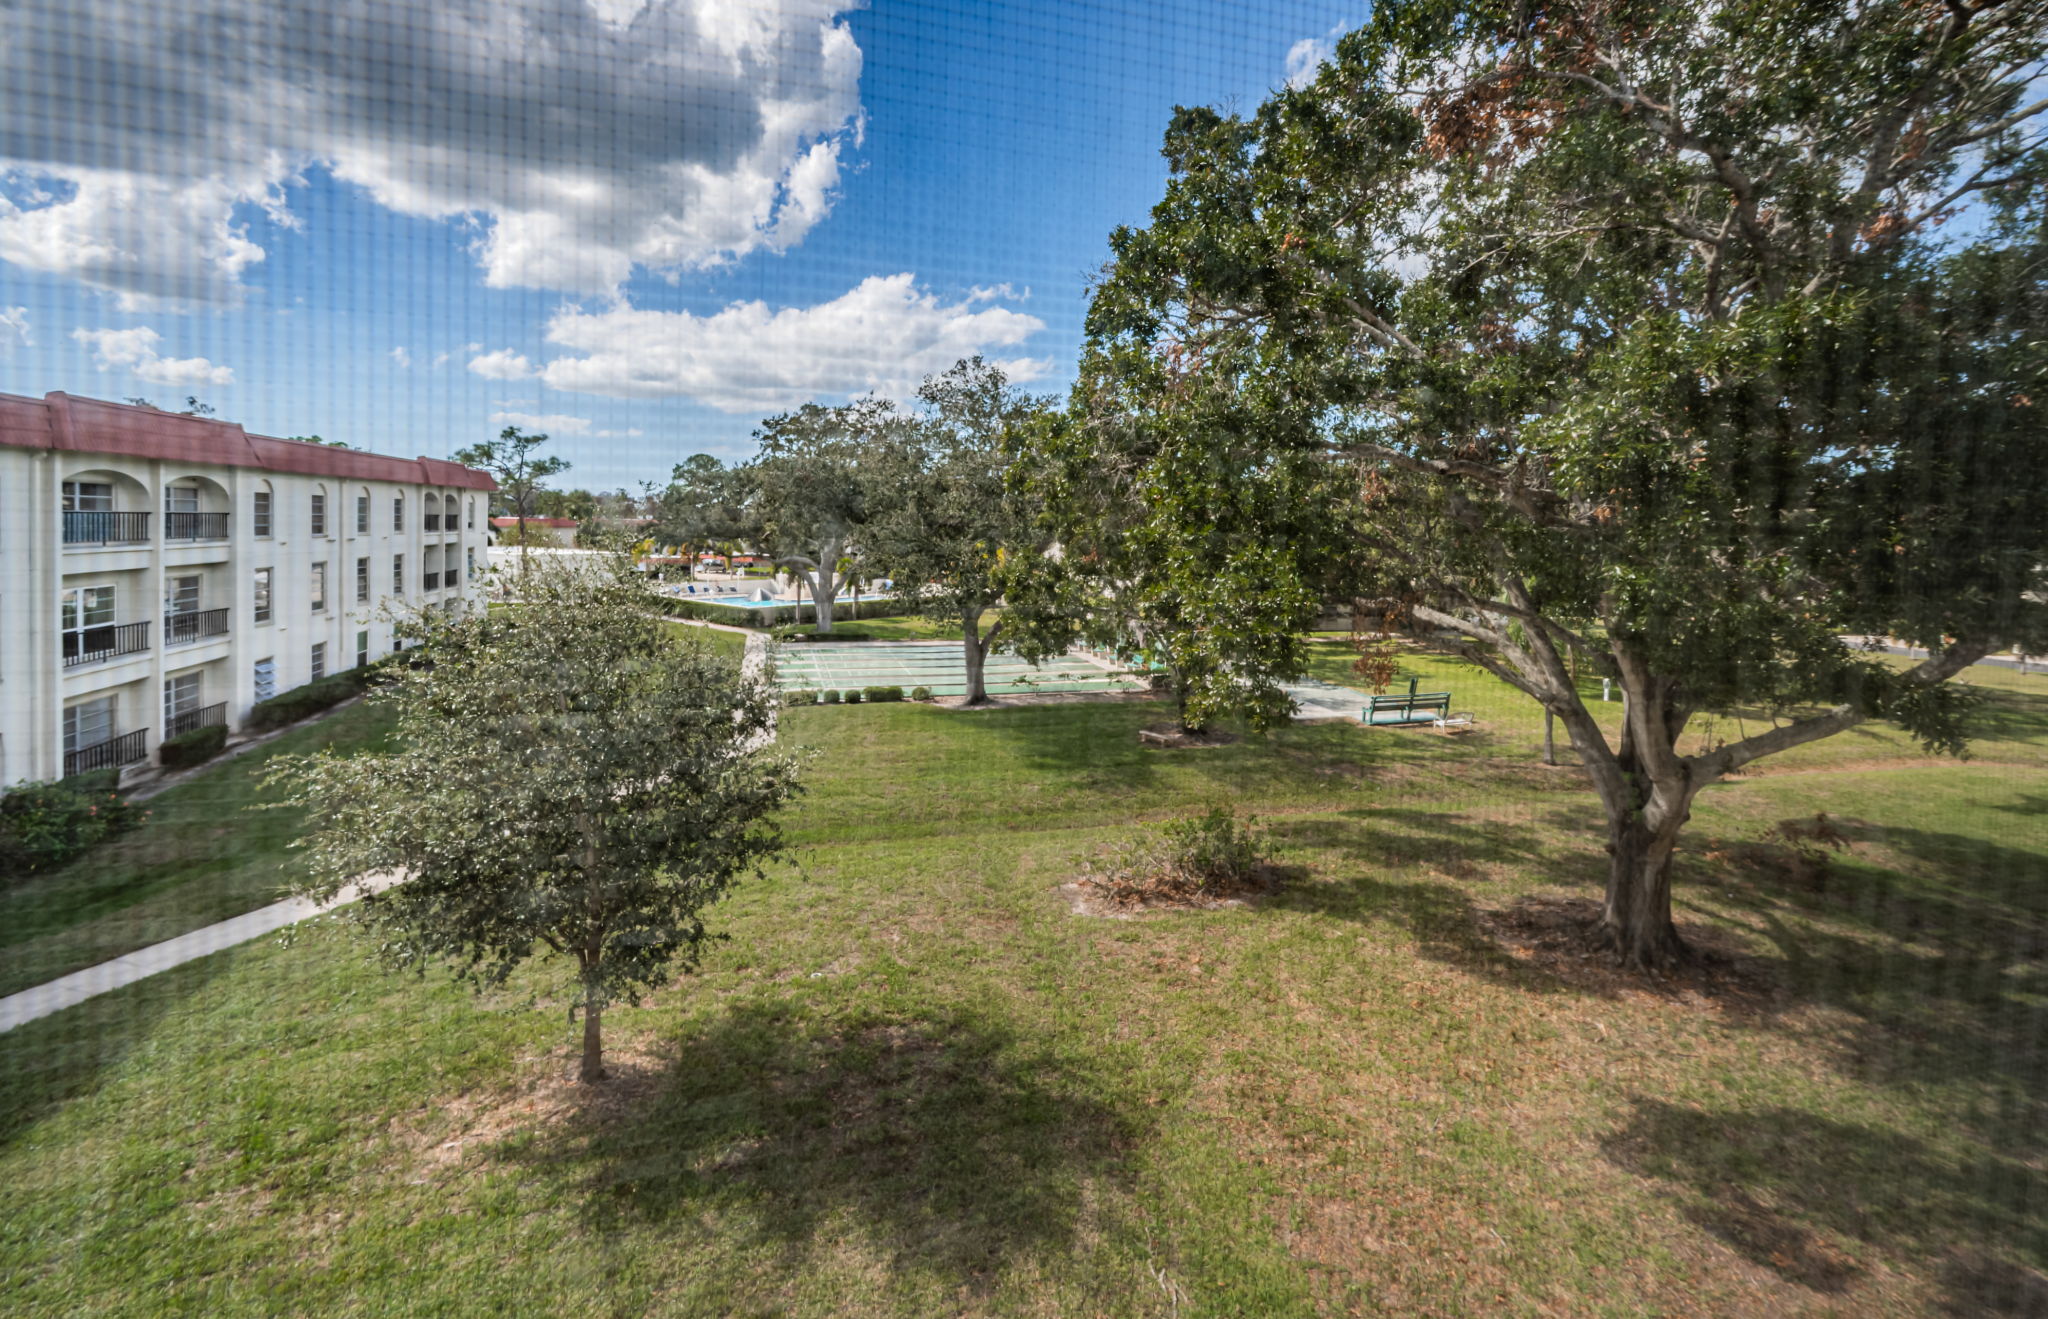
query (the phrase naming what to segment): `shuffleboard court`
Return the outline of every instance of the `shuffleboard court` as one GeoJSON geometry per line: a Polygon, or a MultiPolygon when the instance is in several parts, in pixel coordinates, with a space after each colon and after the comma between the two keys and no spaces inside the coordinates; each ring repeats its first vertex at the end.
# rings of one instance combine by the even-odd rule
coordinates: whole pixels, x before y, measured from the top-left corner
{"type": "MultiPolygon", "coordinates": [[[[778,684],[782,690],[844,690],[878,686],[901,686],[907,695],[914,687],[928,687],[934,696],[962,696],[966,690],[965,662],[960,642],[808,642],[778,647],[773,655],[778,684]]],[[[1143,686],[1142,679],[1085,654],[1070,654],[1035,666],[1011,654],[990,655],[984,665],[984,683],[991,696],[1032,692],[1106,692],[1135,690],[1143,686]]]]}

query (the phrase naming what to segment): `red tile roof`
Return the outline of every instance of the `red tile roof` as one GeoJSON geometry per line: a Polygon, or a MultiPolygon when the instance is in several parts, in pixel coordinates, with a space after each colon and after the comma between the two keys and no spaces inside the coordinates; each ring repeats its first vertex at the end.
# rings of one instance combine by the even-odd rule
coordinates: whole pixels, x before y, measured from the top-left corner
{"type": "Polygon", "coordinates": [[[52,392],[41,400],[0,393],[0,446],[104,454],[205,465],[253,468],[284,473],[486,490],[497,489],[489,474],[437,458],[406,459],[310,442],[281,439],[247,433],[239,424],[52,392]]]}

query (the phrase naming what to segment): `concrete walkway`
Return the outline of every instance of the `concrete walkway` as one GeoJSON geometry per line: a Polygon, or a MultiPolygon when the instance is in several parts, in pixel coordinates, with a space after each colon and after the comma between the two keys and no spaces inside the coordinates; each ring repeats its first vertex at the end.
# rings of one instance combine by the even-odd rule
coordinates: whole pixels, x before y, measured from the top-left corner
{"type": "Polygon", "coordinates": [[[307,919],[371,892],[380,891],[398,881],[395,875],[374,876],[326,905],[298,898],[284,900],[184,934],[0,999],[0,1032],[4,1032],[175,967],[230,948],[307,919]]]}

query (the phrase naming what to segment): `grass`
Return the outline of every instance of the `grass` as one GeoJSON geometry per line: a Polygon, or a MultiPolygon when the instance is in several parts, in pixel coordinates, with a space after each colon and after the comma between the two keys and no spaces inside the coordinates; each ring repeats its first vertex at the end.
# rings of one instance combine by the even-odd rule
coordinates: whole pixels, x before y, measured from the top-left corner
{"type": "MultiPolygon", "coordinates": [[[[1930,760],[1887,730],[1859,730],[1702,795],[1679,868],[1680,919],[1697,938],[1747,953],[1741,976],[1648,990],[1569,956],[1532,954],[1514,922],[1596,894],[1601,859],[1592,797],[1576,774],[1533,764],[1541,723],[1527,703],[1456,661],[1412,656],[1418,672],[1481,716],[1471,736],[1310,725],[1203,751],[1140,751],[1134,729],[1164,716],[1148,703],[1092,703],[967,713],[905,705],[787,711],[784,735],[819,751],[811,792],[789,821],[803,866],[742,889],[714,918],[730,934],[697,975],[608,1020],[618,1080],[595,1094],[570,1085],[574,1041],[555,972],[536,970],[489,998],[373,970],[335,931],[248,945],[0,1037],[0,1171],[12,1193],[0,1230],[0,1297],[13,1314],[592,1312],[701,1315],[1560,1313],[2035,1314],[2048,1290],[2048,1093],[2039,1069],[2048,1012],[2048,680],[1987,673],[1988,713],[1972,761],[1930,760]],[[1221,800],[1261,813],[1298,881],[1262,905],[1116,921],[1075,917],[1061,889],[1087,855],[1131,826],[1221,800]],[[1851,843],[1826,875],[1797,877],[1761,839],[1772,821],[1824,808],[1851,843]]],[[[1334,642],[1317,653],[1335,681],[1346,653],[1334,642]]]]}
{"type": "Polygon", "coordinates": [[[150,818],[139,827],[57,870],[0,889],[0,994],[8,994],[280,899],[294,860],[285,845],[300,829],[300,813],[291,810],[251,811],[260,794],[259,779],[273,755],[308,753],[325,746],[346,753],[378,746],[392,724],[386,710],[358,701],[244,755],[220,762],[147,802],[150,818]]]}

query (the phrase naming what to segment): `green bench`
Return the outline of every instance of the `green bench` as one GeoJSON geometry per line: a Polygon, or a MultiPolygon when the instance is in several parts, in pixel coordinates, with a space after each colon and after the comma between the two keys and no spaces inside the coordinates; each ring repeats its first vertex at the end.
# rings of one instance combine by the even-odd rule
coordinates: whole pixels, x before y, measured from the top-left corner
{"type": "Polygon", "coordinates": [[[1398,695],[1369,695],[1362,719],[1368,725],[1435,724],[1448,718],[1451,694],[1447,692],[1417,692],[1411,689],[1409,693],[1398,695]]]}

